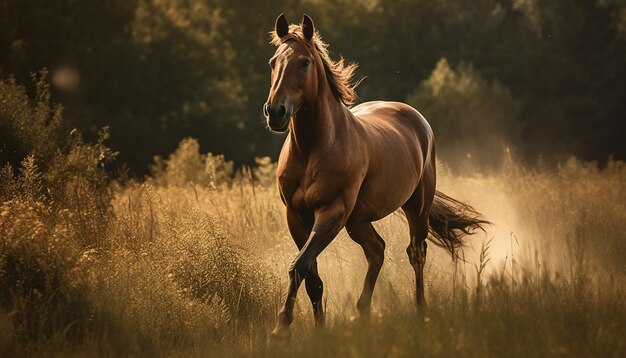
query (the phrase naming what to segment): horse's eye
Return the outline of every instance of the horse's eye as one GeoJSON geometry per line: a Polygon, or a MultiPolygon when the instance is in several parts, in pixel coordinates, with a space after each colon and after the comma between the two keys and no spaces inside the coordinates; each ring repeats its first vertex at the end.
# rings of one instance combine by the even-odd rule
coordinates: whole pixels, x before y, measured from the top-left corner
{"type": "Polygon", "coordinates": [[[304,69],[308,68],[308,67],[311,63],[312,62],[308,59],[303,59],[301,63],[301,67],[304,69]]]}
{"type": "Polygon", "coordinates": [[[269,64],[270,68],[271,68],[273,69],[275,65],[275,61],[276,62],[274,59],[270,61],[269,64]]]}

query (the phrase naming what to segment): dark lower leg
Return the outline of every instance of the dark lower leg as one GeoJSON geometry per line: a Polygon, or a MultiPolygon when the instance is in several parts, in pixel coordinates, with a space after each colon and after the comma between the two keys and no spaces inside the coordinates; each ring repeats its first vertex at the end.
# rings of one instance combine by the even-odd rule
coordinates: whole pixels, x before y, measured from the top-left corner
{"type": "Polygon", "coordinates": [[[371,300],[374,288],[384,260],[384,247],[378,243],[376,243],[366,250],[366,255],[368,263],[368,268],[365,279],[362,293],[357,303],[357,308],[360,314],[364,316],[369,315],[371,304],[371,300]]]}
{"type": "Polygon", "coordinates": [[[323,283],[318,273],[317,266],[317,262],[315,261],[312,266],[312,267],[305,280],[305,284],[306,290],[311,302],[313,309],[316,325],[323,326],[325,322],[325,316],[323,308],[322,300],[323,296],[323,283]]]}
{"type": "Polygon", "coordinates": [[[289,275],[290,281],[287,292],[287,296],[282,308],[278,314],[278,325],[284,327],[288,326],[292,323],[293,319],[293,310],[295,303],[297,292],[302,281],[301,277],[296,270],[290,270],[289,275]]]}
{"type": "Polygon", "coordinates": [[[366,224],[352,225],[348,228],[348,233],[353,240],[361,245],[368,263],[368,267],[363,286],[362,292],[357,304],[357,308],[361,316],[368,316],[371,308],[371,301],[374,288],[384,260],[384,251],[385,245],[383,240],[375,231],[370,222],[366,224]]]}
{"type": "MultiPolygon", "coordinates": [[[[285,337],[289,336],[289,326],[293,320],[293,310],[298,290],[302,281],[311,271],[313,264],[319,254],[330,242],[327,236],[317,237],[314,231],[311,238],[300,252],[292,264],[289,270],[290,283],[288,288],[287,297],[283,307],[278,315],[278,323],[272,334],[274,337],[285,337]]],[[[333,235],[330,239],[335,238],[333,235]]],[[[320,296],[319,301],[322,301],[320,296]]],[[[318,306],[321,308],[321,304],[318,306]]]]}
{"type": "Polygon", "coordinates": [[[382,266],[382,261],[381,263],[369,264],[363,288],[362,293],[357,303],[357,308],[361,316],[365,316],[369,315],[371,307],[371,301],[376,280],[380,271],[380,267],[382,266]]]}
{"type": "Polygon", "coordinates": [[[424,289],[424,279],[423,270],[425,265],[426,257],[426,251],[427,245],[425,240],[420,244],[418,244],[417,262],[416,277],[416,297],[417,305],[424,310],[426,305],[424,289]]]}
{"type": "Polygon", "coordinates": [[[425,310],[425,306],[424,281],[423,271],[426,259],[426,251],[427,245],[425,240],[421,241],[413,240],[407,250],[409,256],[409,260],[414,269],[416,278],[416,304],[421,313],[425,310]]]}
{"type": "MultiPolygon", "coordinates": [[[[272,334],[274,337],[289,336],[289,326],[293,320],[293,309],[298,289],[303,280],[311,271],[318,256],[330,243],[343,226],[344,208],[339,201],[333,205],[322,208],[315,212],[315,224],[308,239],[294,260],[289,270],[290,282],[285,303],[279,314],[278,323],[272,334]]],[[[314,308],[321,312],[321,304],[316,304],[314,308]]],[[[320,297],[315,297],[315,301],[321,303],[321,294],[320,297]]],[[[318,292],[321,293],[318,282],[318,292]]]]}

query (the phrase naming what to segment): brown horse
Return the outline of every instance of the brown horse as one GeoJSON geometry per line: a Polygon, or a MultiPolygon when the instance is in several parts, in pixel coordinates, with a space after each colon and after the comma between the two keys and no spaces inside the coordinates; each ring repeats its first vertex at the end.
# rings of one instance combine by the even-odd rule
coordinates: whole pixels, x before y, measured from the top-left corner
{"type": "Polygon", "coordinates": [[[312,304],[316,323],[323,326],[325,318],[322,302],[323,284],[318,272],[316,259],[344,226],[351,238],[363,248],[368,264],[363,290],[357,304],[359,315],[368,316],[374,286],[383,263],[385,244],[370,222],[381,219],[400,208],[405,212],[409,226],[410,238],[407,253],[416,276],[416,303],[421,313],[425,307],[423,271],[426,257],[426,240],[430,231],[433,243],[445,248],[454,256],[463,236],[486,223],[473,208],[448,197],[436,190],[435,146],[432,128],[418,111],[406,104],[394,102],[367,102],[352,108],[347,108],[355,99],[355,85],[351,81],[356,65],[331,60],[311,18],[305,15],[301,24],[289,26],[283,14],[277,18],[271,41],[278,48],[269,62],[272,69],[269,97],[263,109],[269,128],[277,132],[289,131],[280,155],[277,172],[280,195],[285,205],[289,230],[300,251],[289,269],[290,282],[285,303],[278,316],[278,323],[272,335],[276,337],[289,337],[289,326],[293,319],[293,308],[298,289],[303,279],[312,304]]]}

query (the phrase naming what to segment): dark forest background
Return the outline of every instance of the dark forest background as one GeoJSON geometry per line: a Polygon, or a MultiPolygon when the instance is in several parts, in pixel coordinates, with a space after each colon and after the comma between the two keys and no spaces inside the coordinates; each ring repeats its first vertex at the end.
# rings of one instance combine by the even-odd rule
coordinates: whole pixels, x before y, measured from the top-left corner
{"type": "MultiPolygon", "coordinates": [[[[357,90],[362,101],[383,99],[409,102],[422,112],[435,128],[441,157],[450,162],[496,165],[507,147],[525,162],[551,162],[572,154],[585,160],[626,159],[626,3],[619,0],[379,0],[244,1],[240,0],[114,0],[102,1],[68,0],[0,0],[0,74],[6,83],[20,84],[32,99],[37,94],[37,83],[50,82],[51,102],[62,105],[65,127],[58,130],[66,136],[76,127],[88,140],[94,140],[103,126],[110,127],[108,146],[119,153],[117,164],[138,176],[146,173],[154,156],[170,154],[184,136],[198,138],[203,152],[221,153],[238,164],[253,164],[255,156],[277,156],[283,137],[267,133],[260,113],[269,87],[268,61],[275,49],[267,42],[276,16],[283,11],[291,22],[299,22],[304,11],[313,17],[334,58],[341,56],[360,65],[357,76],[366,78],[357,90]]],[[[10,117],[16,113],[0,112],[0,163],[18,163],[31,151],[10,117]]]]}

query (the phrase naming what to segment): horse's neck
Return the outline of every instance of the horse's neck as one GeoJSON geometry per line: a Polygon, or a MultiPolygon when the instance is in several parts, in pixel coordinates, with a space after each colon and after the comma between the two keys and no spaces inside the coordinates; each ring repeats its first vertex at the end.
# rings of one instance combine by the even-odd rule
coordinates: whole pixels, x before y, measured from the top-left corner
{"type": "Polygon", "coordinates": [[[292,122],[290,133],[292,146],[303,156],[308,157],[312,151],[321,148],[330,148],[339,140],[343,137],[339,134],[346,131],[349,125],[350,118],[344,105],[340,102],[329,92],[313,104],[309,105],[298,112],[292,122]]]}

